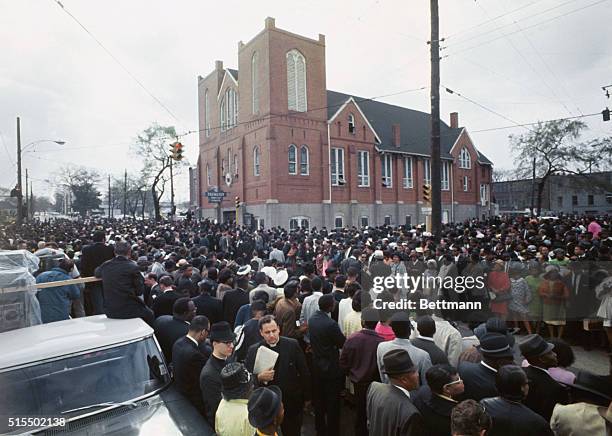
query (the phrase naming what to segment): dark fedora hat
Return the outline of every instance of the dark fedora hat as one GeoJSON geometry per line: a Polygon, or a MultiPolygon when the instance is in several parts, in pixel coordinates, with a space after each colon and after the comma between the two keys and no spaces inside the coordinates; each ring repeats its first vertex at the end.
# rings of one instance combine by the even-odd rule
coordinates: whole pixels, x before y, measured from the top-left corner
{"type": "Polygon", "coordinates": [[[409,354],[406,350],[400,349],[395,349],[386,353],[383,357],[383,362],[386,375],[399,375],[414,371],[416,371],[416,368],[411,359],[409,354]]]}
{"type": "Polygon", "coordinates": [[[223,396],[226,400],[239,399],[246,399],[252,387],[251,377],[248,371],[242,363],[233,362],[228,364],[221,370],[222,390],[223,396]]]}
{"type": "Polygon", "coordinates": [[[235,335],[231,329],[230,325],[227,321],[222,321],[216,323],[212,325],[210,330],[209,337],[210,341],[223,342],[227,342],[235,340],[235,335]]]}
{"type": "Polygon", "coordinates": [[[500,333],[489,332],[480,338],[480,344],[476,347],[482,354],[483,356],[495,358],[502,357],[513,357],[512,349],[511,349],[508,336],[500,333]]]}
{"type": "Polygon", "coordinates": [[[541,356],[546,354],[553,350],[554,346],[553,344],[546,341],[538,334],[530,334],[523,339],[519,345],[520,350],[524,357],[541,356]]]}
{"type": "Polygon", "coordinates": [[[279,413],[282,402],[282,394],[280,388],[276,386],[270,386],[268,387],[264,387],[254,390],[248,400],[248,418],[251,425],[258,429],[266,428],[273,423],[275,418],[279,413]]]}

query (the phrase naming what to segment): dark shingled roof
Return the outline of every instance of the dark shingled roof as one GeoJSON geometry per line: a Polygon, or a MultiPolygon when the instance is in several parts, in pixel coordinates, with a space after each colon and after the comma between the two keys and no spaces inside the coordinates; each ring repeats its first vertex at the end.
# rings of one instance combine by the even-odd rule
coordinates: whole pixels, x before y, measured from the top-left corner
{"type": "MultiPolygon", "coordinates": [[[[377,101],[327,90],[328,120],[332,117],[348,99],[352,97],[360,108],[379,137],[382,142],[377,146],[381,150],[409,153],[430,156],[430,135],[431,119],[430,114],[401,107],[377,101]],[[393,145],[393,134],[392,127],[395,123],[400,125],[400,148],[393,145]]],[[[451,128],[445,123],[441,121],[441,158],[451,158],[450,150],[464,128],[451,128]]],[[[478,160],[482,163],[492,164],[483,154],[479,152],[478,160]]]]}
{"type": "Polygon", "coordinates": [[[232,69],[227,68],[227,71],[233,76],[236,81],[238,81],[238,70],[232,69]]]}

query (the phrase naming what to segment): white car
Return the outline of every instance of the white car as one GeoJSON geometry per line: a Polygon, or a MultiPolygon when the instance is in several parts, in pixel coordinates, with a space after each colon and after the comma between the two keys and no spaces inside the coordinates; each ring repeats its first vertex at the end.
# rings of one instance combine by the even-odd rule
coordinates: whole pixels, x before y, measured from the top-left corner
{"type": "Polygon", "coordinates": [[[0,333],[0,434],[25,434],[148,435],[215,434],[207,422],[185,397],[174,390],[163,355],[150,327],[140,319],[108,319],[104,314],[39,325],[0,333]]]}

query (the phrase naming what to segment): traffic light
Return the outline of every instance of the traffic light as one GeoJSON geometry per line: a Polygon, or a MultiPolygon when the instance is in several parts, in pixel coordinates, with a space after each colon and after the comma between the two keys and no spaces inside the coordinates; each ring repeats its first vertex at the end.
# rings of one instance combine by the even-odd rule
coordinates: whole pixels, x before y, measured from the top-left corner
{"type": "Polygon", "coordinates": [[[176,146],[175,148],[176,143],[174,143],[170,145],[170,150],[169,148],[170,153],[170,157],[171,159],[175,159],[176,153],[176,146]]]}
{"type": "Polygon", "coordinates": [[[424,202],[429,203],[431,202],[431,186],[427,184],[423,185],[423,198],[424,202]]]}
{"type": "Polygon", "coordinates": [[[179,142],[176,142],[175,145],[175,155],[174,159],[178,161],[181,161],[183,157],[183,144],[179,142]]]}
{"type": "Polygon", "coordinates": [[[237,210],[239,208],[241,204],[240,199],[240,197],[236,196],[235,199],[235,206],[237,210]]]}
{"type": "Polygon", "coordinates": [[[610,121],[610,109],[606,108],[606,109],[602,111],[603,119],[603,121],[610,121]]]}

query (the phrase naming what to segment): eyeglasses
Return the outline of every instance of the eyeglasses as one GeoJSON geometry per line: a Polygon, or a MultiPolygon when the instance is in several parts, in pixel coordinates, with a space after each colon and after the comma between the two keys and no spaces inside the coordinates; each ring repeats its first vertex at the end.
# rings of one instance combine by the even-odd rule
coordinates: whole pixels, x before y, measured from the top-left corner
{"type": "Polygon", "coordinates": [[[456,384],[463,383],[463,380],[460,378],[459,378],[456,380],[448,383],[443,386],[444,387],[456,384]]]}

